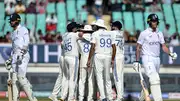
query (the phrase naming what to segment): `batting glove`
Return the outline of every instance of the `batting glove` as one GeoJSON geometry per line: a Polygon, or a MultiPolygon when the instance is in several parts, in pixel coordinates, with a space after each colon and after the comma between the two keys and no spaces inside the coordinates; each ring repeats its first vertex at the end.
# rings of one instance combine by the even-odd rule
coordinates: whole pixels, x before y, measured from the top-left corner
{"type": "Polygon", "coordinates": [[[9,59],[5,61],[5,67],[8,71],[9,70],[12,68],[11,61],[12,63],[12,58],[9,58],[9,59]]]}
{"type": "Polygon", "coordinates": [[[170,53],[169,56],[173,59],[171,60],[176,60],[178,55],[176,54],[178,53],[173,52],[175,53],[170,53]]]}
{"type": "Polygon", "coordinates": [[[133,68],[136,72],[140,72],[139,71],[141,68],[141,63],[140,65],[139,61],[135,61],[133,64],[133,68]]]}

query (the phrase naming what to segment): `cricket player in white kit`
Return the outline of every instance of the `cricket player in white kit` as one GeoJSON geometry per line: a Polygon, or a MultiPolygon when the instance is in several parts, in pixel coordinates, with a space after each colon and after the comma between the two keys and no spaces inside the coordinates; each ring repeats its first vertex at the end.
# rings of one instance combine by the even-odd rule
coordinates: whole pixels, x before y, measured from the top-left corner
{"type": "Polygon", "coordinates": [[[84,33],[83,34],[82,38],[78,40],[79,49],[80,55],[81,53],[80,64],[80,68],[79,73],[80,71],[79,80],[79,100],[77,101],[82,101],[84,100],[85,92],[88,91],[88,94],[87,101],[93,101],[93,97],[94,85],[94,77],[93,68],[88,69],[86,64],[88,59],[89,51],[90,51],[91,43],[90,45],[91,34],[93,31],[91,25],[85,25],[83,30],[82,28],[81,30],[79,31],[84,33]],[[88,84],[87,89],[89,89],[85,91],[85,89],[86,77],[88,80],[88,84]]]}
{"type": "MultiPolygon", "coordinates": [[[[173,60],[177,58],[177,54],[175,53],[171,53],[167,47],[165,43],[163,33],[157,28],[159,23],[159,19],[157,15],[155,14],[151,14],[148,16],[147,23],[149,24],[149,28],[141,32],[137,42],[136,55],[136,62],[133,63],[134,67],[134,68],[136,71],[140,71],[141,70],[139,60],[140,56],[140,52],[142,52],[142,60],[143,66],[145,70],[145,74],[148,76],[150,84],[150,88],[152,95],[154,99],[154,101],[163,101],[161,92],[160,83],[159,71],[160,67],[160,57],[159,59],[160,51],[160,46],[162,47],[163,51],[171,56],[173,60]]],[[[144,94],[143,92],[140,99],[142,101],[145,99],[142,96],[144,94]]]]}
{"type": "Polygon", "coordinates": [[[12,87],[13,97],[13,101],[19,101],[19,87],[22,87],[25,92],[27,96],[30,101],[37,101],[37,100],[33,95],[32,86],[29,82],[26,77],[27,67],[30,57],[28,50],[29,40],[29,34],[27,28],[21,25],[20,24],[21,19],[19,15],[15,13],[11,15],[9,21],[10,19],[10,23],[11,27],[15,30],[12,33],[11,37],[12,39],[12,49],[11,58],[5,62],[6,68],[6,69],[10,70],[12,66],[13,71],[12,80],[12,87]]]}
{"type": "Polygon", "coordinates": [[[100,99],[103,101],[111,100],[113,99],[112,94],[112,86],[110,76],[110,69],[114,63],[115,56],[116,52],[115,39],[115,35],[106,30],[106,26],[104,24],[104,20],[100,19],[99,19],[93,24],[97,26],[98,30],[96,31],[92,34],[91,43],[91,47],[88,59],[87,66],[90,67],[91,61],[92,56],[94,56],[94,58],[95,68],[94,68],[97,79],[97,82],[100,93],[100,99]]]}
{"type": "Polygon", "coordinates": [[[64,54],[64,63],[63,74],[63,78],[65,78],[66,79],[62,81],[64,81],[62,87],[61,95],[61,99],[62,101],[66,99],[69,92],[68,101],[70,101],[75,100],[75,96],[77,87],[78,68],[79,64],[79,54],[77,40],[80,38],[78,37],[82,37],[78,32],[77,34],[77,30],[78,24],[77,26],[76,22],[71,22],[71,23],[67,25],[67,29],[68,31],[63,37],[64,54]]]}
{"type": "Polygon", "coordinates": [[[113,21],[111,28],[114,31],[111,31],[115,34],[116,40],[115,38],[116,46],[116,54],[114,66],[113,72],[115,84],[117,93],[117,97],[116,101],[122,101],[123,97],[124,90],[123,86],[124,87],[123,75],[124,61],[124,35],[122,30],[121,32],[122,25],[119,21],[115,21],[114,23],[113,21]]]}
{"type": "Polygon", "coordinates": [[[52,93],[49,97],[49,99],[51,99],[53,101],[58,101],[57,97],[61,89],[62,85],[63,74],[62,73],[64,65],[64,56],[62,52],[62,49],[61,52],[61,56],[59,60],[59,65],[60,63],[59,68],[59,74],[56,80],[52,93]]]}

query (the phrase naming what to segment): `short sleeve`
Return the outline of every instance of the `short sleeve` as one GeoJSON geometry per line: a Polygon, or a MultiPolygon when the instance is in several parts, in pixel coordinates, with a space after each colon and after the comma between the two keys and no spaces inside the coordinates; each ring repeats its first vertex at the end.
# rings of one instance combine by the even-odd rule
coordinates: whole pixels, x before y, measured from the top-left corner
{"type": "Polygon", "coordinates": [[[24,27],[22,28],[21,28],[19,33],[21,33],[19,34],[24,36],[22,36],[25,47],[26,45],[27,47],[30,42],[29,38],[29,34],[28,30],[24,27]]]}
{"type": "Polygon", "coordinates": [[[161,39],[159,39],[161,44],[164,44],[165,42],[163,33],[161,32],[159,35],[161,36],[159,38],[161,39]]]}
{"type": "Polygon", "coordinates": [[[138,39],[137,43],[141,44],[141,46],[144,42],[144,38],[145,40],[144,35],[144,34],[145,33],[141,32],[138,39]]]}
{"type": "Polygon", "coordinates": [[[96,43],[96,32],[92,33],[90,41],[90,43],[96,43]]]}

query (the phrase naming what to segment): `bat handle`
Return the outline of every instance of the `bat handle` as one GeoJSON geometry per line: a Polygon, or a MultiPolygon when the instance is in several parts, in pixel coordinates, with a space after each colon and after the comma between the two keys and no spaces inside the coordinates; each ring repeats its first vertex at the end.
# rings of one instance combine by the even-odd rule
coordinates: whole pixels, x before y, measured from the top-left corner
{"type": "Polygon", "coordinates": [[[11,73],[9,69],[8,72],[8,80],[11,80],[11,73]]]}
{"type": "Polygon", "coordinates": [[[139,70],[140,79],[143,80],[145,79],[143,78],[141,70],[139,70]]]}

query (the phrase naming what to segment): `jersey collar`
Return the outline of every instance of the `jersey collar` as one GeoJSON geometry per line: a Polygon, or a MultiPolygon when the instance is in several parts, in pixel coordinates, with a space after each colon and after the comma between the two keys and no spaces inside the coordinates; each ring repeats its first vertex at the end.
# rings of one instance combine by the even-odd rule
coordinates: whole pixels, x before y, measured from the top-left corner
{"type": "MultiPolygon", "coordinates": [[[[151,30],[153,29],[149,27],[148,29],[150,32],[154,32],[151,30]]],[[[156,27],[156,33],[160,32],[159,31],[158,27],[157,29],[156,27]]]]}

